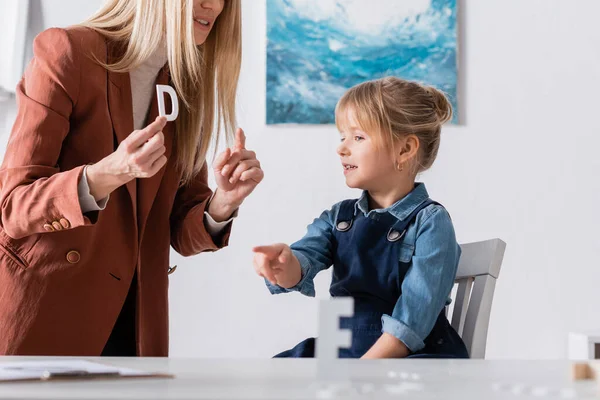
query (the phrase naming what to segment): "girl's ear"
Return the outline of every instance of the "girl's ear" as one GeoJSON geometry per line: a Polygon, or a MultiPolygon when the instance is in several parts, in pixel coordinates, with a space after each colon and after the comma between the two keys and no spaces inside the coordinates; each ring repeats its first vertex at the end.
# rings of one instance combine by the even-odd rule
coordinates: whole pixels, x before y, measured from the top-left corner
{"type": "Polygon", "coordinates": [[[397,161],[400,165],[404,165],[407,163],[412,162],[413,159],[416,159],[419,149],[420,143],[418,138],[416,135],[410,134],[401,140],[397,155],[397,161]]]}

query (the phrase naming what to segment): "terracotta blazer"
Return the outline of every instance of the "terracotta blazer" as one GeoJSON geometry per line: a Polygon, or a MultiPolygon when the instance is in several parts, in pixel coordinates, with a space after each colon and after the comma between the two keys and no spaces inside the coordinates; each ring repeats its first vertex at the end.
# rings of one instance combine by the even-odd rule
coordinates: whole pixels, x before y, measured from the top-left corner
{"type": "MultiPolygon", "coordinates": [[[[152,178],[135,180],[113,192],[105,210],[83,214],[79,204],[77,186],[85,165],[97,162],[114,151],[117,145],[133,131],[132,99],[129,74],[112,73],[96,63],[93,58],[112,61],[119,57],[118,51],[101,35],[89,28],[50,29],[39,35],[34,42],[34,57],[17,88],[18,113],[0,171],[0,355],[100,355],[123,305],[134,273],[137,269],[137,351],[139,356],[168,356],[168,278],[170,245],[184,257],[226,246],[230,232],[225,233],[220,243],[215,243],[204,227],[203,216],[211,191],[207,185],[207,166],[191,185],[180,188],[181,175],[176,168],[173,150],[174,123],[168,123],[164,131],[168,163],[152,178]]],[[[166,66],[158,76],[157,83],[168,84],[169,76],[166,66]]],[[[147,119],[152,122],[158,114],[155,98],[147,119]]]]}

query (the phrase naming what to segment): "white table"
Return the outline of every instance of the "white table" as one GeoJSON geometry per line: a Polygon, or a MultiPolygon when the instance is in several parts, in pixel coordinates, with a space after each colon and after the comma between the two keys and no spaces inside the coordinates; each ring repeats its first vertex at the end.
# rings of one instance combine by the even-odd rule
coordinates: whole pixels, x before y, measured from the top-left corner
{"type": "MultiPolygon", "coordinates": [[[[570,378],[571,361],[494,361],[472,360],[379,360],[375,361],[343,360],[341,365],[347,368],[348,381],[336,383],[319,381],[316,376],[317,366],[315,360],[234,360],[135,358],[86,358],[90,360],[120,366],[176,374],[176,379],[147,379],[10,383],[0,384],[0,399],[236,399],[428,399],[459,400],[516,399],[600,399],[600,393],[597,383],[592,381],[572,382],[570,378]]],[[[0,357],[0,362],[44,359],[39,357],[0,357]]]]}

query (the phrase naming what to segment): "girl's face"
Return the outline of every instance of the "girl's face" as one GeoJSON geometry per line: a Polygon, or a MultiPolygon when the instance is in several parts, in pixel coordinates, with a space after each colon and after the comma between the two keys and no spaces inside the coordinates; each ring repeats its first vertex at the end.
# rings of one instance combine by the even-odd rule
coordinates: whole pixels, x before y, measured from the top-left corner
{"type": "Polygon", "coordinates": [[[214,25],[217,18],[223,10],[225,0],[194,0],[193,16],[194,20],[194,36],[196,45],[200,45],[205,42],[214,25]]]}
{"type": "Polygon", "coordinates": [[[377,147],[373,136],[361,130],[355,120],[352,110],[348,110],[345,116],[349,119],[344,132],[340,132],[341,138],[341,142],[337,149],[342,164],[347,185],[352,188],[358,188],[364,190],[375,191],[388,190],[391,186],[396,184],[398,176],[395,166],[395,162],[390,151],[377,147]]]}

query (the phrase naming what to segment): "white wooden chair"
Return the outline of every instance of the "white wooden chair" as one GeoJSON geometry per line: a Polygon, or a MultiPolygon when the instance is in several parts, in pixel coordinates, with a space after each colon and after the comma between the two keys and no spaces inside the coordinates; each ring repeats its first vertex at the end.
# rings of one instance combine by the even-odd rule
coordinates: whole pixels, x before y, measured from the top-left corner
{"type": "Polygon", "coordinates": [[[484,359],[485,354],[488,328],[493,297],[496,283],[500,270],[506,246],[505,242],[499,239],[492,239],[485,241],[461,244],[462,252],[455,281],[458,285],[453,307],[451,324],[464,341],[471,358],[476,359],[484,359]]]}

